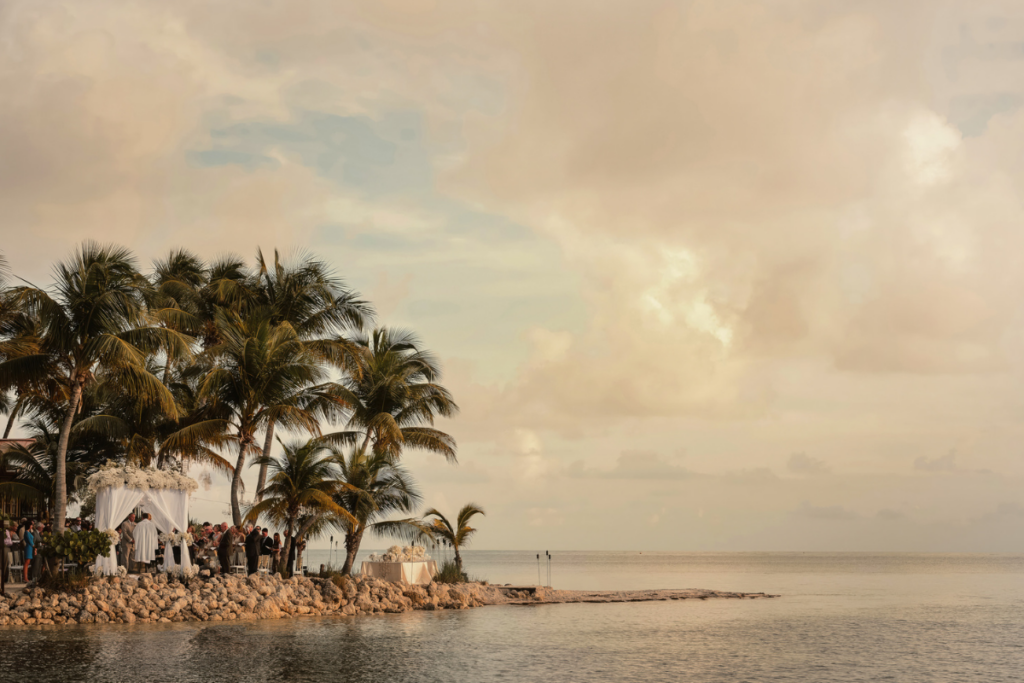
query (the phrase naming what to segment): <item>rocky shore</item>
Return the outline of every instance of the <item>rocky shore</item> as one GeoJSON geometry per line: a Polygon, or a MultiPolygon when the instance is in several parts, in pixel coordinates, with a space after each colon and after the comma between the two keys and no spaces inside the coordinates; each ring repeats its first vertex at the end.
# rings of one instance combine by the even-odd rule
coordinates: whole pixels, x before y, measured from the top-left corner
{"type": "Polygon", "coordinates": [[[558,603],[590,603],[723,598],[758,598],[777,597],[759,593],[734,593],[700,590],[601,592],[552,590],[535,587],[497,586],[477,583],[418,586],[391,583],[370,577],[339,581],[340,585],[328,579],[297,577],[283,579],[278,575],[196,577],[180,583],[164,574],[94,579],[81,593],[53,593],[37,587],[0,598],[0,626],[99,624],[106,623],[157,623],[273,619],[328,615],[349,616],[377,613],[399,613],[414,610],[462,609],[499,604],[535,605],[558,603]]]}

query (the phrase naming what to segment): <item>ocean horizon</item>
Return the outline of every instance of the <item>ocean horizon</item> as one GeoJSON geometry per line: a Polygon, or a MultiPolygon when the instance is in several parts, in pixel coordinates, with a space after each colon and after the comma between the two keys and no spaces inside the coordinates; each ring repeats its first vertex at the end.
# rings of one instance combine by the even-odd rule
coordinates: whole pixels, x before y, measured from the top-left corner
{"type": "MultiPolygon", "coordinates": [[[[1024,554],[725,552],[681,553],[646,551],[552,551],[551,582],[556,588],[594,590],[665,588],[700,588],[780,594],[778,599],[484,607],[470,610],[248,622],[28,627],[5,632],[7,645],[0,653],[0,670],[28,672],[38,679],[106,681],[141,680],[136,672],[147,671],[146,679],[166,681],[380,681],[859,681],[1017,680],[1024,667],[1024,626],[1019,616],[1024,606],[1024,554]]],[[[493,583],[537,584],[536,551],[466,551],[468,573],[493,583]]],[[[313,551],[308,564],[327,560],[327,551],[313,551]]]]}

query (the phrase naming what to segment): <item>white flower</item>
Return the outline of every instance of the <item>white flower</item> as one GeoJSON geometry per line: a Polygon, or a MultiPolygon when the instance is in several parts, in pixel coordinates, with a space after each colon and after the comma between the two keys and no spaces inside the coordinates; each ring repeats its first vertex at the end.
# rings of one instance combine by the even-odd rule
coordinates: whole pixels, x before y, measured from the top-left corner
{"type": "Polygon", "coordinates": [[[178,473],[148,468],[140,468],[132,466],[122,466],[109,462],[88,478],[88,491],[95,492],[106,487],[119,486],[143,489],[174,489],[192,492],[198,488],[198,482],[184,475],[178,473]]]}
{"type": "Polygon", "coordinates": [[[119,566],[117,570],[117,573],[119,577],[123,578],[127,577],[128,573],[127,568],[123,566],[119,566]]]}
{"type": "Polygon", "coordinates": [[[116,546],[119,542],[120,538],[120,534],[115,528],[109,528],[103,531],[110,538],[111,544],[116,546]]]}

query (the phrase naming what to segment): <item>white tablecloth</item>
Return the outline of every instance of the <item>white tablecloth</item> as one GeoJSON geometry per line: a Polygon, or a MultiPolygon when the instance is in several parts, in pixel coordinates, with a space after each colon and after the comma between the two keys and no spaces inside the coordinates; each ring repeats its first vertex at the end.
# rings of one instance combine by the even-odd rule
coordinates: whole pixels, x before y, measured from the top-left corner
{"type": "Polygon", "coordinates": [[[435,560],[423,560],[425,561],[401,562],[363,562],[361,566],[361,575],[384,579],[391,582],[404,582],[410,584],[426,585],[430,583],[437,570],[435,560]]]}

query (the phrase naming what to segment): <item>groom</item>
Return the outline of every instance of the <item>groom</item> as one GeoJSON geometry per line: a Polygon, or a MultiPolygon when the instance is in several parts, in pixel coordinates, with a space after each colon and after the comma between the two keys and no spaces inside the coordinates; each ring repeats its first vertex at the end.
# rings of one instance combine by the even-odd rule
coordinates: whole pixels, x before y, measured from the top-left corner
{"type": "Polygon", "coordinates": [[[128,515],[127,520],[122,523],[121,528],[121,535],[118,548],[118,556],[119,564],[130,571],[131,567],[131,557],[134,544],[135,514],[133,512],[128,515]]]}

